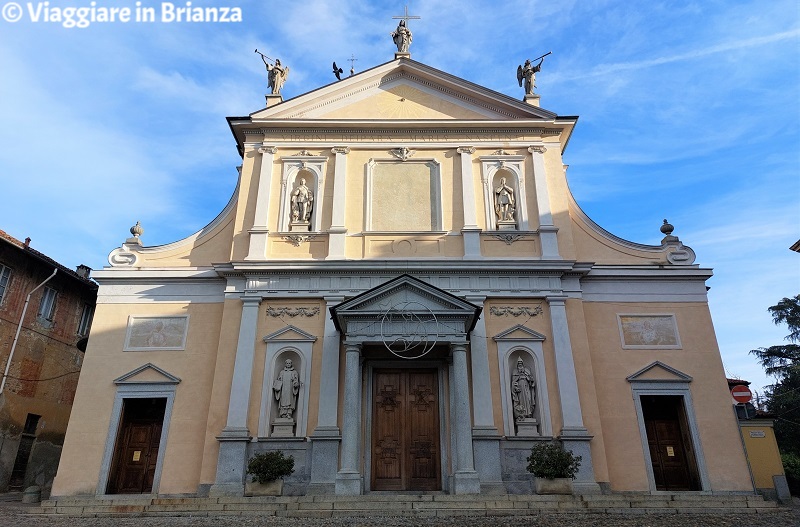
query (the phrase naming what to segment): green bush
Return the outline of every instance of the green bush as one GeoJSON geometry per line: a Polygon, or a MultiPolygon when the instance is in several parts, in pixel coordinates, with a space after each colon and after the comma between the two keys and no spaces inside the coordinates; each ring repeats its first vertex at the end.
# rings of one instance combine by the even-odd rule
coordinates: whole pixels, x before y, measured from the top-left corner
{"type": "Polygon", "coordinates": [[[247,473],[252,475],[252,481],[260,483],[268,483],[292,474],[294,470],[294,458],[290,456],[286,457],[282,451],[270,451],[254,455],[248,462],[247,473]]]}
{"type": "Polygon", "coordinates": [[[782,453],[781,458],[787,479],[792,495],[800,494],[800,456],[792,453],[782,453]]]}
{"type": "Polygon", "coordinates": [[[537,477],[549,479],[562,478],[567,478],[574,479],[580,466],[582,458],[581,456],[575,456],[570,450],[565,450],[559,442],[553,441],[545,443],[544,442],[536,444],[532,449],[531,454],[527,459],[528,463],[527,470],[537,477]]]}

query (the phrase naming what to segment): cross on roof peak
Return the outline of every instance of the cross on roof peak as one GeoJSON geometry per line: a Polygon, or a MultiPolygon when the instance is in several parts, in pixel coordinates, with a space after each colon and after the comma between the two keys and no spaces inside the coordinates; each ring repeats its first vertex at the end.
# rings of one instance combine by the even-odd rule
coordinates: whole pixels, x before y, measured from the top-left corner
{"type": "Polygon", "coordinates": [[[394,19],[400,19],[404,20],[407,24],[408,19],[421,19],[421,17],[419,16],[413,16],[408,14],[408,7],[406,4],[404,7],[404,15],[394,16],[391,17],[394,19]]]}

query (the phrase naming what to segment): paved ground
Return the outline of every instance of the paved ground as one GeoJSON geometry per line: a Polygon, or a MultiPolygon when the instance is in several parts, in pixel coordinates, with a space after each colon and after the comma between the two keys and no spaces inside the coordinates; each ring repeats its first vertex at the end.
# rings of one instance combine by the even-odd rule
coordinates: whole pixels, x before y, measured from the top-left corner
{"type": "Polygon", "coordinates": [[[68,517],[33,515],[34,507],[15,501],[0,500],[0,526],[5,527],[208,527],[238,527],[261,526],[312,527],[332,526],[361,527],[459,526],[480,527],[503,526],[548,527],[556,526],[573,527],[794,527],[800,526],[800,505],[784,508],[777,512],[760,514],[736,514],[724,515],[697,514],[665,515],[547,514],[532,516],[494,517],[416,518],[396,518],[390,517],[321,519],[237,516],[201,517],[72,518],[68,517]]]}

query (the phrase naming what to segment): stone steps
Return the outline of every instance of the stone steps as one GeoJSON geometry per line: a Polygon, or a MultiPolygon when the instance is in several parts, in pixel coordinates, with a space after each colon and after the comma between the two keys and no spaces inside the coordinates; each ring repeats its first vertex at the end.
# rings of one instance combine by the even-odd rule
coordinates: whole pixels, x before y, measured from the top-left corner
{"type": "Polygon", "coordinates": [[[756,495],[728,495],[668,494],[650,495],[621,493],[623,494],[570,496],[518,495],[479,496],[449,495],[390,495],[267,497],[159,498],[128,496],[105,498],[68,497],[43,501],[40,507],[31,511],[36,514],[86,517],[185,516],[223,516],[230,515],[300,517],[314,518],[387,516],[422,517],[531,515],[543,513],[648,514],[752,514],[773,512],[779,509],[776,504],[756,495]]]}

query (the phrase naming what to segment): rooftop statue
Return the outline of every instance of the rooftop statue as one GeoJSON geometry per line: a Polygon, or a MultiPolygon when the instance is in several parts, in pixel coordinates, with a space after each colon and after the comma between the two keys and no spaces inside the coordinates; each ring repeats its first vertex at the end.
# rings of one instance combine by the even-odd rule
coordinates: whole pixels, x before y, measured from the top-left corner
{"type": "Polygon", "coordinates": [[[270,88],[273,95],[279,95],[282,88],[289,74],[289,67],[282,65],[279,59],[274,59],[274,66],[268,62],[269,57],[267,57],[256,49],[255,52],[259,54],[266,67],[268,74],[268,87],[270,88]]]}
{"type": "Polygon", "coordinates": [[[403,53],[408,53],[410,45],[412,41],[412,32],[407,28],[405,20],[401,20],[398,25],[395,31],[391,33],[394,42],[397,47],[397,51],[403,53]]]}
{"type": "Polygon", "coordinates": [[[526,95],[534,95],[535,81],[535,74],[540,71],[544,58],[552,52],[548,52],[548,53],[538,58],[540,62],[534,66],[530,60],[526,60],[524,66],[519,64],[517,71],[517,77],[520,88],[524,86],[526,95]]]}

